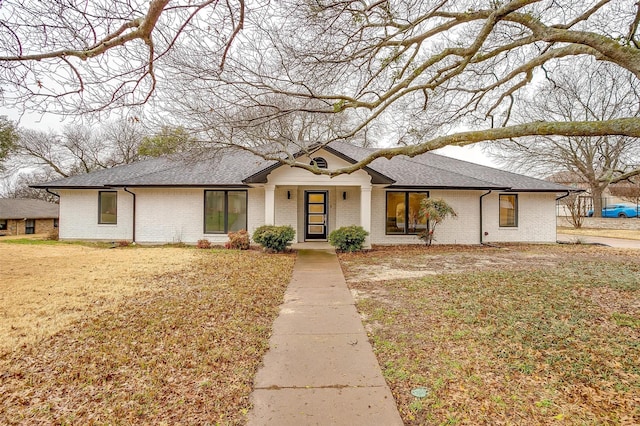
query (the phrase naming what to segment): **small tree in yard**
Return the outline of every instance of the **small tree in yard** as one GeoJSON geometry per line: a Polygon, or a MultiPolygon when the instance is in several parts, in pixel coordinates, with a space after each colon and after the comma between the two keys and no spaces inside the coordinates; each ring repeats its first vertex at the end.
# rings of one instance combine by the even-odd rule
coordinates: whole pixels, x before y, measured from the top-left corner
{"type": "Polygon", "coordinates": [[[574,228],[578,229],[582,227],[584,219],[587,215],[587,198],[579,195],[575,193],[573,193],[559,201],[569,211],[570,215],[569,220],[574,227],[574,228]]]}
{"type": "Polygon", "coordinates": [[[425,217],[427,228],[418,234],[418,237],[425,242],[428,247],[432,244],[434,234],[437,224],[438,224],[448,217],[457,217],[457,215],[453,208],[441,199],[435,199],[427,198],[422,200],[419,214],[425,217]]]}

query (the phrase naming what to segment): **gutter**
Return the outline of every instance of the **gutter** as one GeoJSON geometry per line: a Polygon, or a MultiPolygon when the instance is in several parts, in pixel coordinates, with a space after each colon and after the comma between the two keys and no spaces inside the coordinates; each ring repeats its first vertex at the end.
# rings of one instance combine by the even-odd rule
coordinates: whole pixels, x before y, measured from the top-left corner
{"type": "Polygon", "coordinates": [[[136,242],[136,194],[128,190],[127,187],[123,187],[123,190],[128,193],[132,195],[133,199],[133,212],[132,231],[132,243],[135,244],[136,242]]]}
{"type": "Polygon", "coordinates": [[[492,193],[492,190],[489,190],[488,192],[480,196],[479,200],[480,202],[480,212],[479,216],[480,220],[480,244],[483,245],[484,243],[483,239],[484,235],[483,228],[483,198],[488,195],[492,193]]]}

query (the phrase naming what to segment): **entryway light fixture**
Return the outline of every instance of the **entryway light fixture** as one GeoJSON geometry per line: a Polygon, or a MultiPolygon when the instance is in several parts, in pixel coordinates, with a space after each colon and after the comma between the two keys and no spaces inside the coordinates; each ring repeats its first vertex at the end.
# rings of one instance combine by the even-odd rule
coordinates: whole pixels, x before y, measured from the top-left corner
{"type": "Polygon", "coordinates": [[[289,191],[287,191],[287,199],[291,199],[291,192],[289,191]]]}
{"type": "Polygon", "coordinates": [[[344,190],[342,196],[343,200],[346,200],[347,198],[347,192],[345,191],[344,190]]]}

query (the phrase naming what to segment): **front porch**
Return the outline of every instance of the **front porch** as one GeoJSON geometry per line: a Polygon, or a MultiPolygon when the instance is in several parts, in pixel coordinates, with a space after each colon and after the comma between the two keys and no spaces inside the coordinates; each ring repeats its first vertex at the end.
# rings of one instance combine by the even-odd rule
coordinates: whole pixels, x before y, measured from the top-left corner
{"type": "MultiPolygon", "coordinates": [[[[265,224],[282,225],[291,225],[296,231],[295,243],[327,243],[329,235],[332,231],[344,226],[359,225],[371,233],[371,185],[345,186],[336,181],[337,185],[312,186],[290,185],[265,185],[264,192],[265,224]]],[[[327,248],[331,246],[321,244],[321,248],[327,248]]],[[[368,240],[365,246],[370,246],[368,240]]]]}

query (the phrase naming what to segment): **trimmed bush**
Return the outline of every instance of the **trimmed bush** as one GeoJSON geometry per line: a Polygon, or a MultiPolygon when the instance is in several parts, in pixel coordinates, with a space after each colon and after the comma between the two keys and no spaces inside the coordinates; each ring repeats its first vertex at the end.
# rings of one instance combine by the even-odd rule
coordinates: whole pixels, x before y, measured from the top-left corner
{"type": "Polygon", "coordinates": [[[200,239],[202,240],[198,240],[196,247],[200,249],[209,249],[211,248],[211,244],[209,240],[205,239],[200,239]]]}
{"type": "Polygon", "coordinates": [[[341,227],[331,232],[329,236],[329,243],[337,249],[344,252],[362,251],[365,240],[369,233],[360,226],[351,225],[353,226],[341,227]]]}
{"type": "Polygon", "coordinates": [[[289,225],[282,226],[264,225],[255,230],[252,237],[255,242],[259,244],[264,248],[271,251],[280,252],[284,251],[293,240],[295,236],[295,230],[289,225]]]}
{"type": "Polygon", "coordinates": [[[250,242],[249,233],[245,230],[241,230],[236,232],[229,232],[228,235],[229,241],[225,244],[225,248],[229,249],[246,250],[250,248],[250,242]]]}

